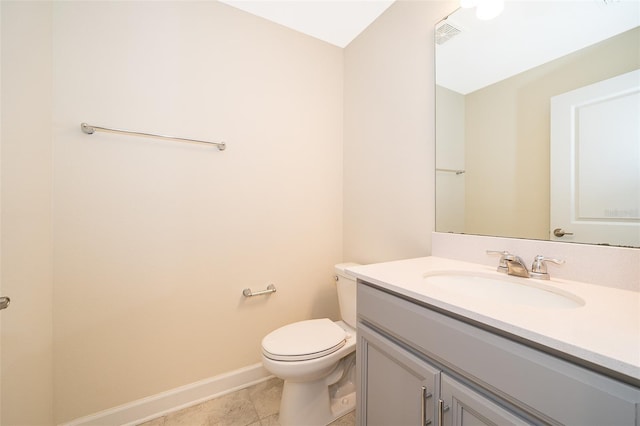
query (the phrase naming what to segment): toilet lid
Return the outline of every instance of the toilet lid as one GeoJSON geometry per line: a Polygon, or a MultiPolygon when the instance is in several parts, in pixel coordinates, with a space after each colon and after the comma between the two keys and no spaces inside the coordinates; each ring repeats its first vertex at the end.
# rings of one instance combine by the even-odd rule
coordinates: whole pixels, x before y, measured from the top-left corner
{"type": "Polygon", "coordinates": [[[268,334],[262,341],[263,353],[267,358],[284,361],[296,361],[314,359],[327,355],[340,349],[346,342],[346,331],[328,318],[302,321],[284,326],[268,334]]]}

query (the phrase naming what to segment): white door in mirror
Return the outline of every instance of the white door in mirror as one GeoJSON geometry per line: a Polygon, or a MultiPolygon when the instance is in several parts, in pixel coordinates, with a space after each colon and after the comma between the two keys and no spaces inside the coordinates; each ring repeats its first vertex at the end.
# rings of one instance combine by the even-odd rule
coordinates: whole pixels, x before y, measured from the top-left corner
{"type": "Polygon", "coordinates": [[[556,96],[551,99],[551,189],[550,240],[596,243],[640,247],[640,70],[637,70],[556,96]]]}

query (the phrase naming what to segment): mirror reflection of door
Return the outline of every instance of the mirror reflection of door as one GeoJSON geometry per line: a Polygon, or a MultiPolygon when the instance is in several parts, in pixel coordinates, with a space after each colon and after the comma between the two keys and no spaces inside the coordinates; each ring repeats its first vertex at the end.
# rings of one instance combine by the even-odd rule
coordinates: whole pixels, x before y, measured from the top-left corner
{"type": "Polygon", "coordinates": [[[640,70],[637,70],[556,96],[551,99],[551,219],[550,239],[559,241],[598,242],[627,246],[640,246],[640,70]]]}

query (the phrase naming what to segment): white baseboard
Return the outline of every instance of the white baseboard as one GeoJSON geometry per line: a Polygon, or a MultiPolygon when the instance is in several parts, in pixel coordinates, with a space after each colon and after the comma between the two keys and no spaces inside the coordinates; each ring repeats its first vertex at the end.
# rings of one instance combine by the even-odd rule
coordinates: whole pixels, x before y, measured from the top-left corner
{"type": "Polygon", "coordinates": [[[205,401],[255,384],[266,380],[272,377],[264,368],[262,364],[258,363],[247,367],[177,388],[77,419],[62,425],[65,426],[132,426],[161,416],[173,411],[188,407],[205,401]]]}

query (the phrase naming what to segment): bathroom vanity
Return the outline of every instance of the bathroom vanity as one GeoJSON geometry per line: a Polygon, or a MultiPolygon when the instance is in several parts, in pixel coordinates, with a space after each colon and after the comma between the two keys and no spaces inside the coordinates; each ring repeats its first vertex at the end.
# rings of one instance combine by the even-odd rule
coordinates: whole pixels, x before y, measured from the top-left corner
{"type": "Polygon", "coordinates": [[[358,345],[357,349],[359,398],[357,416],[359,425],[565,424],[570,425],[640,425],[640,293],[554,279],[548,282],[508,277],[489,267],[441,258],[424,258],[355,267],[350,270],[358,279],[358,345]],[[481,293],[457,284],[455,280],[482,288],[481,293]],[[504,285],[515,291],[491,288],[504,285]]]}

